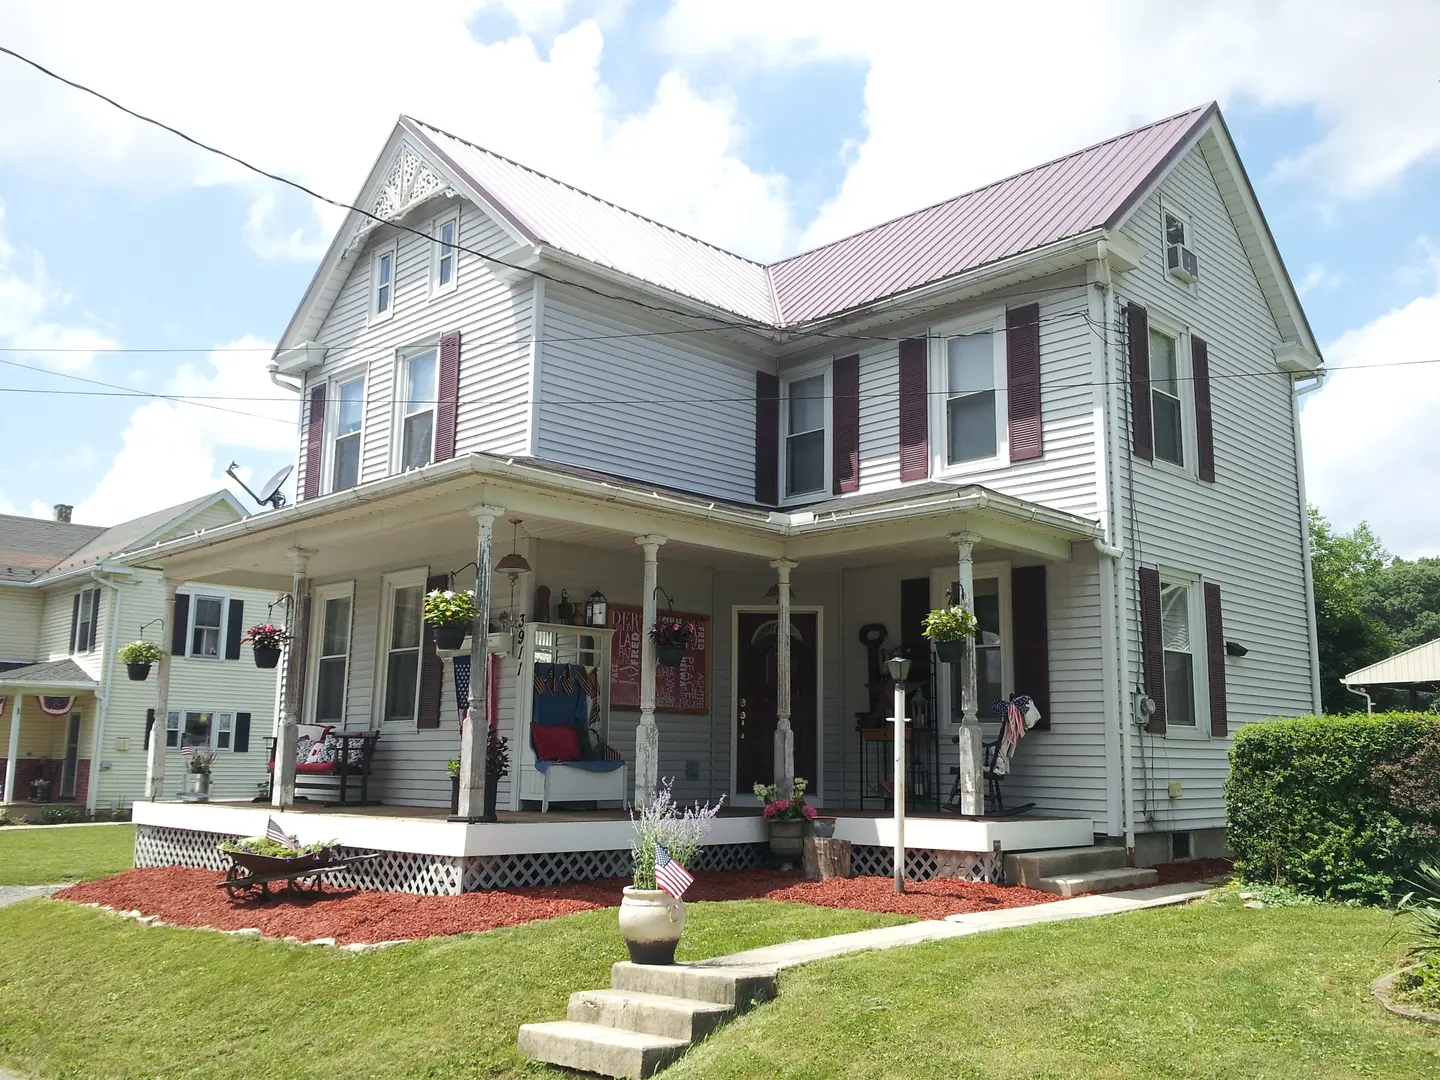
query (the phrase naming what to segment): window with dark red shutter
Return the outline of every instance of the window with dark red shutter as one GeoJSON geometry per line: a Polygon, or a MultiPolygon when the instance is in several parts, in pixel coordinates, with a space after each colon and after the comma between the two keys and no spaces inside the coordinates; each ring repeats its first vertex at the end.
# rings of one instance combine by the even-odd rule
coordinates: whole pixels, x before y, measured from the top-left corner
{"type": "Polygon", "coordinates": [[[1153,735],[1166,733],[1164,650],[1161,617],[1161,582],[1158,570],[1142,566],[1138,573],[1140,600],[1143,683],[1146,695],[1154,701],[1155,707],[1145,730],[1153,735]]]}
{"type": "Polygon", "coordinates": [[[927,338],[901,340],[899,347],[899,433],[900,479],[905,482],[929,477],[930,457],[929,442],[928,375],[927,338]]]}
{"type": "Polygon", "coordinates": [[[1039,305],[1035,303],[1006,310],[1007,377],[1009,436],[1009,456],[1012,461],[1035,459],[1043,456],[1043,440],[1041,396],[1039,305]]]}
{"type": "Polygon", "coordinates": [[[835,359],[833,365],[832,379],[833,457],[833,492],[837,494],[857,491],[860,485],[859,466],[859,356],[854,355],[835,359]]]}
{"type": "Polygon", "coordinates": [[[755,500],[757,504],[773,506],[778,504],[779,462],[780,381],[778,376],[764,371],[756,373],[755,427],[755,500]]]}
{"type": "Polygon", "coordinates": [[[1215,482],[1215,463],[1210,373],[1207,342],[1191,334],[1193,387],[1196,423],[1196,438],[1199,478],[1204,481],[1215,482]]]}
{"type": "Polygon", "coordinates": [[[301,498],[312,498],[318,496],[321,488],[326,396],[326,387],[323,382],[311,390],[307,420],[306,453],[302,480],[299,489],[301,498]]]}
{"type": "MultiPolygon", "coordinates": [[[[423,627],[419,684],[419,696],[416,718],[416,728],[438,728],[440,724],[441,698],[443,687],[443,663],[438,655],[432,625],[426,622],[423,627]]],[[[427,580],[426,592],[449,587],[449,576],[444,574],[430,576],[427,580]]]]}
{"type": "Polygon", "coordinates": [[[437,398],[434,460],[440,461],[455,457],[458,405],[458,392],[461,349],[461,334],[457,330],[443,334],[440,341],[437,387],[437,398]]]}
{"type": "Polygon", "coordinates": [[[1224,630],[1220,587],[1217,583],[1206,582],[1203,587],[1205,616],[1210,727],[1212,736],[1223,737],[1228,736],[1228,711],[1226,681],[1224,630]]]}
{"type": "Polygon", "coordinates": [[[1130,301],[1126,309],[1129,364],[1129,381],[1131,412],[1132,452],[1135,457],[1153,461],[1153,427],[1150,373],[1148,313],[1143,306],[1130,301]]]}
{"type": "Polygon", "coordinates": [[[1041,714],[1036,730],[1048,730],[1051,726],[1050,680],[1048,652],[1048,609],[1046,567],[1042,565],[1015,568],[1011,574],[1012,635],[1014,655],[1013,665],[1015,692],[1030,696],[1041,714]]]}

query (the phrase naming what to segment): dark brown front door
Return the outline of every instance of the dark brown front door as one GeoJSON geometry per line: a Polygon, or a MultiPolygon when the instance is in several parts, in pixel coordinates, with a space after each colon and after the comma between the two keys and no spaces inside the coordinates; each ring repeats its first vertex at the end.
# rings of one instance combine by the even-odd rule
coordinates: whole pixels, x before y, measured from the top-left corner
{"type": "MultiPolygon", "coordinates": [[[[777,616],[772,612],[742,612],[738,614],[736,712],[737,736],[737,794],[749,794],[756,782],[771,783],[774,778],[774,734],[777,723],[777,616]]],[[[810,781],[813,790],[817,774],[817,670],[818,616],[812,612],[791,614],[791,724],[795,739],[795,774],[810,781]]]]}

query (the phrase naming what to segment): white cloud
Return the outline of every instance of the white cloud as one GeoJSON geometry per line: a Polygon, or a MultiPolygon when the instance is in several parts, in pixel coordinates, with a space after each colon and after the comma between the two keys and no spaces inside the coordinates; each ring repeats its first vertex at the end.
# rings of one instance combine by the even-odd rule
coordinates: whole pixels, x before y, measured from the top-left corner
{"type": "Polygon", "coordinates": [[[264,364],[255,363],[256,350],[273,346],[248,336],[215,348],[203,363],[183,365],[162,387],[163,394],[202,397],[221,395],[235,400],[211,402],[233,412],[155,399],[135,409],[123,433],[121,449],[93,492],[75,506],[74,521],[90,524],[112,524],[191,499],[229,485],[223,473],[232,451],[261,467],[256,473],[293,459],[297,437],[298,397],[271,384],[264,364]]]}
{"type": "Polygon", "coordinates": [[[1367,519],[1392,552],[1407,557],[1440,555],[1440,502],[1436,498],[1436,465],[1440,457],[1440,363],[1440,261],[1431,261],[1433,294],[1420,297],[1343,336],[1324,350],[1332,373],[1324,387],[1306,399],[1302,415],[1308,498],[1343,529],[1367,519]]]}
{"type": "Polygon", "coordinates": [[[1344,275],[1331,271],[1324,263],[1316,263],[1309,266],[1299,281],[1295,285],[1296,291],[1302,299],[1314,291],[1332,291],[1344,282],[1344,275]]]}

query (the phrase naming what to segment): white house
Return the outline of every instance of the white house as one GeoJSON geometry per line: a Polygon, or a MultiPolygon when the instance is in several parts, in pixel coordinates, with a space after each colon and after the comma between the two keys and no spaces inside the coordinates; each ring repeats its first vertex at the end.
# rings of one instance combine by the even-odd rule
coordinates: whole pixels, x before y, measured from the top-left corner
{"type": "MultiPolygon", "coordinates": [[[[751,802],[751,783],[794,772],[860,841],[881,845],[890,748],[879,657],[902,648],[915,660],[910,792],[932,852],[1066,845],[1092,836],[1139,848],[1142,862],[1220,848],[1229,737],[1241,723],[1319,708],[1296,395],[1324,374],[1317,346],[1219,111],[1213,104],[1157,122],[986,187],[767,267],[716,248],[407,117],[399,122],[320,267],[279,345],[272,369],[301,391],[298,503],[148,551],[140,562],[172,578],[294,593],[301,641],[287,668],[288,717],[379,733],[370,795],[443,815],[450,798],[446,759],[462,756],[461,818],[478,813],[481,770],[417,602],[427,587],[470,581],[513,548],[529,570],[480,575],[497,663],[496,714],[518,757],[499,804],[519,812],[542,793],[531,737],[535,664],[578,659],[611,680],[596,715],[638,793],[671,776],[680,796],[751,802]],[[1035,698],[1045,718],[1020,746],[1003,797],[1038,807],[1008,833],[950,813],[975,809],[971,738],[996,732],[991,702],[1015,692],[1035,698]],[[706,647],[653,683],[654,652],[632,633],[670,605],[704,623],[706,647]],[[939,663],[919,635],[920,618],[952,596],[976,612],[981,628],[972,663],[939,663]],[[555,628],[561,594],[581,603],[598,591],[621,619],[620,644],[555,628]]],[[[434,841],[356,827],[355,841],[448,858],[451,872],[473,883],[474,860],[512,852],[496,826],[433,821],[434,841]]],[[[154,830],[242,831],[253,821],[147,807],[154,830]]],[[[589,838],[576,824],[529,852],[624,847],[619,833],[589,838]]],[[[290,805],[288,756],[282,749],[277,806],[290,805]]]]}
{"type": "Polygon", "coordinates": [[[272,729],[276,697],[276,672],[257,669],[242,638],[245,625],[265,620],[275,592],[181,582],[178,619],[168,610],[160,573],[123,564],[124,552],[242,521],[246,512],[230,493],[219,492],[107,528],[71,523],[71,506],[57,505],[54,521],[0,514],[0,756],[4,804],[33,810],[37,796],[90,811],[124,809],[144,793],[147,741],[156,703],[158,678],[132,682],[115,654],[126,641],[147,640],[170,652],[170,701],[164,739],[173,792],[181,790],[181,745],[217,751],[213,788],[219,797],[254,797],[266,774],[261,736],[272,729]]]}

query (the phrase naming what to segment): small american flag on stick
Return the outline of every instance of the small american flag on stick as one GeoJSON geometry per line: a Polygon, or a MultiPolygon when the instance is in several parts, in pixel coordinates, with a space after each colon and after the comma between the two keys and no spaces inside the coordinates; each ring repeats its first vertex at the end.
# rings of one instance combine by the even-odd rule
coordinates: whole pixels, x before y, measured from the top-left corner
{"type": "Polygon", "coordinates": [[[188,744],[183,746],[182,745],[180,752],[183,757],[193,757],[196,751],[194,746],[188,744]]]}
{"type": "Polygon", "coordinates": [[[297,846],[296,838],[286,834],[273,817],[268,817],[267,822],[266,838],[274,842],[292,848],[297,846]]]}
{"type": "Polygon", "coordinates": [[[694,877],[657,842],[655,853],[655,878],[657,887],[678,900],[694,881],[694,877]]]}

